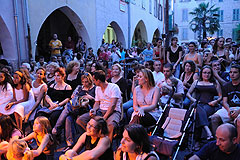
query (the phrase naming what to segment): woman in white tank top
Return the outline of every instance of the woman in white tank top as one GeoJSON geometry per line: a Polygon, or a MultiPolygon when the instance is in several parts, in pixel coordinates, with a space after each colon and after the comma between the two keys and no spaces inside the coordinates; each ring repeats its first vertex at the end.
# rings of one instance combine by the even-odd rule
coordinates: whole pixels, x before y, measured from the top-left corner
{"type": "Polygon", "coordinates": [[[36,102],[32,108],[25,117],[25,122],[27,122],[29,120],[34,120],[35,112],[36,114],[36,109],[39,105],[41,102],[47,91],[47,85],[44,81],[46,80],[46,73],[45,69],[40,67],[36,71],[36,80],[32,82],[32,88],[34,96],[36,102]]]}

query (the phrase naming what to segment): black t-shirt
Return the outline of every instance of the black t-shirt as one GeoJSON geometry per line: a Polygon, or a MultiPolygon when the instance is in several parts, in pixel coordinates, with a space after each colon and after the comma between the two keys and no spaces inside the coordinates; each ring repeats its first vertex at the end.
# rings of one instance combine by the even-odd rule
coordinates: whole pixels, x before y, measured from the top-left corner
{"type": "Polygon", "coordinates": [[[231,81],[230,80],[230,76],[228,72],[224,71],[223,72],[219,72],[221,73],[219,74],[221,78],[227,82],[231,81]]]}
{"type": "MultiPolygon", "coordinates": [[[[90,150],[94,149],[97,145],[100,139],[99,137],[92,145],[91,140],[91,136],[87,136],[86,134],[85,145],[85,150],[90,150]]],[[[97,158],[100,160],[113,160],[113,152],[111,146],[99,157],[97,158]]]]}
{"type": "MultiPolygon", "coordinates": [[[[76,79],[71,80],[67,80],[66,78],[66,83],[70,85],[73,91],[75,90],[78,85],[82,85],[81,82],[81,78],[82,74],[80,73],[79,72],[76,78],[76,79]]],[[[68,75],[67,76],[68,78],[68,75]]]]}
{"type": "Polygon", "coordinates": [[[169,53],[169,58],[172,63],[175,62],[173,63],[177,62],[177,61],[179,57],[179,52],[182,51],[182,47],[180,46],[178,46],[178,48],[174,53],[172,50],[170,45],[167,50],[169,53]]]}
{"type": "Polygon", "coordinates": [[[232,83],[232,81],[228,82],[223,86],[223,97],[227,97],[228,99],[228,105],[231,107],[238,107],[236,106],[240,107],[240,82],[238,85],[234,86],[232,83]]]}
{"type": "Polygon", "coordinates": [[[217,145],[216,146],[216,141],[212,141],[205,145],[203,147],[201,150],[195,153],[201,160],[239,160],[240,158],[240,145],[237,145],[237,149],[236,147],[235,149],[232,153],[228,154],[225,153],[221,151],[217,145]]]}

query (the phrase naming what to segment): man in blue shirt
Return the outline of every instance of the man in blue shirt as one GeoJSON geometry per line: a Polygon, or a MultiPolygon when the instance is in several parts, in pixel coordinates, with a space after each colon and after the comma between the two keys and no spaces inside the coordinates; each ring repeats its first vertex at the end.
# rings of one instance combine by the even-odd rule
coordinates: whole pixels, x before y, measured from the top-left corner
{"type": "Polygon", "coordinates": [[[153,49],[151,47],[151,43],[147,43],[147,47],[141,54],[141,55],[143,58],[144,62],[151,60],[152,60],[153,54],[153,49]]]}

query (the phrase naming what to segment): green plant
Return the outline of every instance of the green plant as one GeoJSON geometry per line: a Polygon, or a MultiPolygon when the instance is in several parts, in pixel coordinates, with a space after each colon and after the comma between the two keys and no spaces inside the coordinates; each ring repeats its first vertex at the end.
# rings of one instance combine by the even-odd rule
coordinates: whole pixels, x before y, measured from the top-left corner
{"type": "Polygon", "coordinates": [[[200,31],[200,35],[202,31],[203,33],[203,39],[207,37],[207,32],[211,33],[209,34],[215,34],[213,33],[217,31],[220,29],[219,18],[218,19],[219,15],[217,14],[216,14],[219,10],[220,9],[219,7],[215,7],[215,5],[211,6],[209,6],[209,3],[200,3],[198,7],[196,7],[193,11],[188,14],[190,14],[194,16],[192,20],[189,23],[191,28],[193,32],[200,31]],[[204,23],[208,20],[210,22],[209,25],[209,27],[206,27],[206,23],[204,23]],[[195,27],[192,26],[195,25],[195,27]]]}

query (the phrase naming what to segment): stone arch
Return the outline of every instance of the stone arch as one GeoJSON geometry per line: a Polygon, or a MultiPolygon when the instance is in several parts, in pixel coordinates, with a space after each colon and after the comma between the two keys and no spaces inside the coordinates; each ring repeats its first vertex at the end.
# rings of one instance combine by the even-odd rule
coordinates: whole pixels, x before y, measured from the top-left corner
{"type": "MultiPolygon", "coordinates": [[[[79,36],[81,36],[84,41],[89,47],[91,44],[89,35],[85,26],[80,18],[72,9],[67,6],[63,6],[63,7],[58,8],[51,12],[43,22],[39,30],[37,38],[37,45],[38,47],[36,48],[37,52],[41,52],[41,48],[39,46],[42,41],[40,34],[44,34],[48,36],[44,38],[44,48],[47,48],[52,35],[53,34],[55,33],[60,34],[59,39],[64,43],[67,38],[67,36],[71,35],[73,39],[76,43],[78,35],[79,36]],[[43,28],[47,26],[49,30],[42,31],[44,30],[43,28]],[[61,23],[59,23],[55,22],[57,21],[61,23]],[[62,19],[60,18],[64,18],[64,20],[62,19]],[[60,39],[61,36],[62,39],[60,39]]],[[[46,49],[42,51],[46,54],[46,49]]],[[[39,56],[43,53],[38,53],[39,56]]]]}
{"type": "Polygon", "coordinates": [[[137,24],[135,28],[132,40],[132,45],[135,46],[135,45],[141,48],[145,46],[148,41],[148,39],[146,27],[145,22],[144,24],[143,20],[140,20],[137,24]]]}
{"type": "MultiPolygon", "coordinates": [[[[114,30],[114,31],[116,35],[117,40],[116,38],[115,41],[117,41],[121,43],[124,48],[126,47],[126,42],[123,32],[121,28],[118,24],[117,22],[113,21],[107,26],[110,27],[114,30]]],[[[107,31],[106,29],[105,32],[107,31]]]]}
{"type": "Polygon", "coordinates": [[[3,55],[0,55],[2,58],[10,60],[14,60],[15,57],[16,59],[16,53],[14,49],[16,47],[14,47],[15,45],[13,41],[12,37],[6,24],[1,16],[0,17],[0,40],[1,46],[3,53],[3,55]]]}

